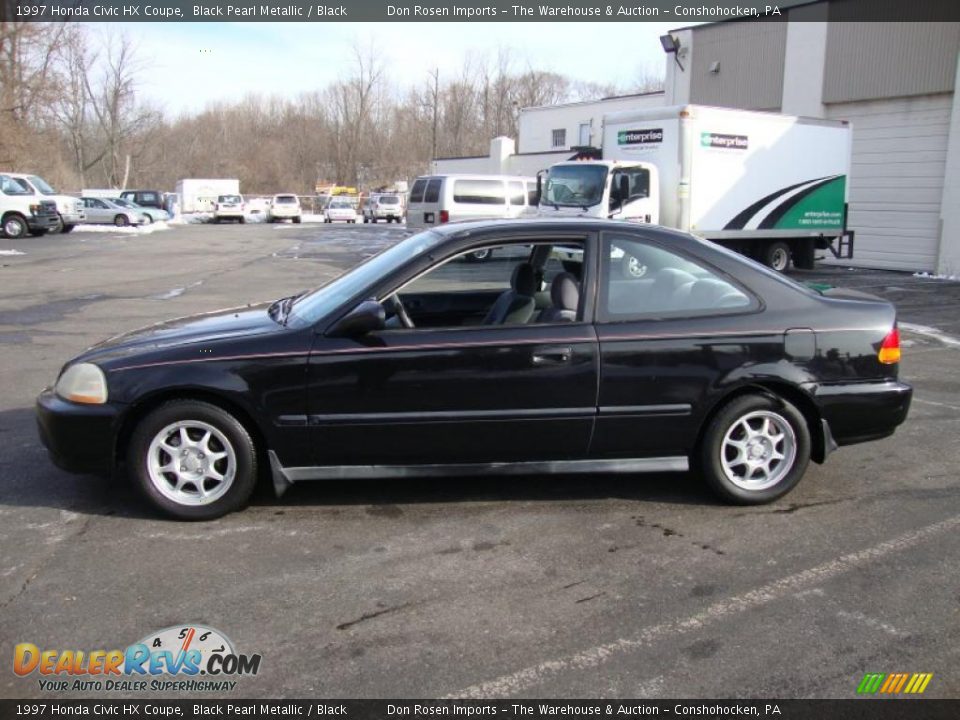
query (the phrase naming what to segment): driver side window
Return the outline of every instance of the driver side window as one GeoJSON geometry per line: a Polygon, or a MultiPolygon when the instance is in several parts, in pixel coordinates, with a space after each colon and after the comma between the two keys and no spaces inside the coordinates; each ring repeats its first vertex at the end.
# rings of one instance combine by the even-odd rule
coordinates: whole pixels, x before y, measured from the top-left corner
{"type": "Polygon", "coordinates": [[[539,323],[576,321],[579,317],[579,273],[566,271],[567,267],[576,268],[583,258],[582,246],[575,243],[533,245],[514,243],[476,249],[461,253],[441,263],[383,299],[388,328],[436,328],[510,326],[539,323]]]}

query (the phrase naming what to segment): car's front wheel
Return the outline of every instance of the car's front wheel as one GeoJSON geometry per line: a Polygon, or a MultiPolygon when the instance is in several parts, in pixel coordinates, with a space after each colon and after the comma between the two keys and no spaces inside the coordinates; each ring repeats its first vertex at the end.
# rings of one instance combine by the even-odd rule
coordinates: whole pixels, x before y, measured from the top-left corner
{"type": "Polygon", "coordinates": [[[167,514],[182,520],[210,520],[241,508],[248,500],[254,488],[257,475],[257,458],[253,440],[244,426],[233,416],[217,406],[202,401],[179,400],[166,403],[147,415],[135,429],[128,449],[128,463],[135,483],[150,503],[167,514]]]}
{"type": "Polygon", "coordinates": [[[733,399],[718,412],[707,428],[700,447],[699,466],[708,484],[723,500],[743,505],[768,503],[784,495],[794,487],[803,475],[809,462],[811,443],[810,433],[803,415],[790,403],[783,399],[753,394],[733,399]]]}

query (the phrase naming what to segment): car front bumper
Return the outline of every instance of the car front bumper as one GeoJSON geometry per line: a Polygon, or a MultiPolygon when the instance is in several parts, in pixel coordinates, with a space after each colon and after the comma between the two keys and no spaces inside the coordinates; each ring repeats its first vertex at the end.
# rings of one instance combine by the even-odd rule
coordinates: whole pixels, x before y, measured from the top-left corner
{"type": "Polygon", "coordinates": [[[123,407],[115,404],[91,405],[74,403],[61,399],[49,387],[38,396],[36,403],[36,418],[40,438],[55,465],[68,472],[79,473],[109,474],[114,466],[115,437],[119,427],[123,407]]]}
{"type": "Polygon", "coordinates": [[[912,386],[897,381],[887,381],[815,385],[810,389],[823,417],[828,423],[836,443],[841,446],[878,439],[891,435],[899,425],[904,422],[908,414],[912,398],[912,386]]]}
{"type": "Polygon", "coordinates": [[[59,219],[58,214],[50,214],[28,215],[26,221],[29,231],[48,231],[56,229],[59,224],[59,219]]]}

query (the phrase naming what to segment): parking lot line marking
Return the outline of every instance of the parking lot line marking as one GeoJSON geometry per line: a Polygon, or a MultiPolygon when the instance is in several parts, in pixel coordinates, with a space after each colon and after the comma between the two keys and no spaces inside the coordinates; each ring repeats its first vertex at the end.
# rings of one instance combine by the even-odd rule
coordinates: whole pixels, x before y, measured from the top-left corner
{"type": "Polygon", "coordinates": [[[898,325],[900,329],[910,332],[930,337],[948,346],[960,347],[960,339],[954,337],[945,333],[938,328],[916,324],[899,322],[898,325]]]}
{"type": "Polygon", "coordinates": [[[941,407],[953,410],[960,411],[960,406],[956,406],[950,404],[927,400],[915,397],[914,396],[913,402],[939,407],[941,407]]]}
{"type": "Polygon", "coordinates": [[[515,694],[569,670],[582,670],[599,666],[618,656],[649,646],[662,638],[686,634],[728,617],[767,605],[805,586],[821,583],[897,552],[905,550],[960,526],[960,514],[934,524],[901,535],[868,548],[844,555],[817,566],[784,577],[743,594],[721,600],[701,612],[684,619],[670,621],[647,627],[631,638],[623,638],[587,649],[566,657],[545,661],[489,681],[479,683],[447,695],[444,699],[470,698],[475,699],[503,697],[515,694]]]}

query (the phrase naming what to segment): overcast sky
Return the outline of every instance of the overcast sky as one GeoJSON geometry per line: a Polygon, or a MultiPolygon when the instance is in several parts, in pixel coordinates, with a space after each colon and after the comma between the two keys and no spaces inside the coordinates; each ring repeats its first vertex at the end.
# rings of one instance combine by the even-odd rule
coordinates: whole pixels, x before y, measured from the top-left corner
{"type": "MultiPolygon", "coordinates": [[[[438,66],[446,78],[458,71],[466,55],[488,53],[495,56],[500,46],[512,50],[518,70],[527,67],[554,71],[576,79],[630,86],[646,67],[662,73],[664,57],[658,37],[677,24],[635,22],[593,23],[216,23],[149,23],[111,24],[110,30],[126,32],[137,41],[140,59],[146,67],[142,92],[172,115],[199,110],[210,100],[235,99],[252,92],[289,96],[322,87],[349,70],[353,43],[374,42],[387,60],[387,78],[403,87],[425,81],[427,70],[438,66]]],[[[94,32],[103,32],[105,25],[98,25],[94,32]]]]}

